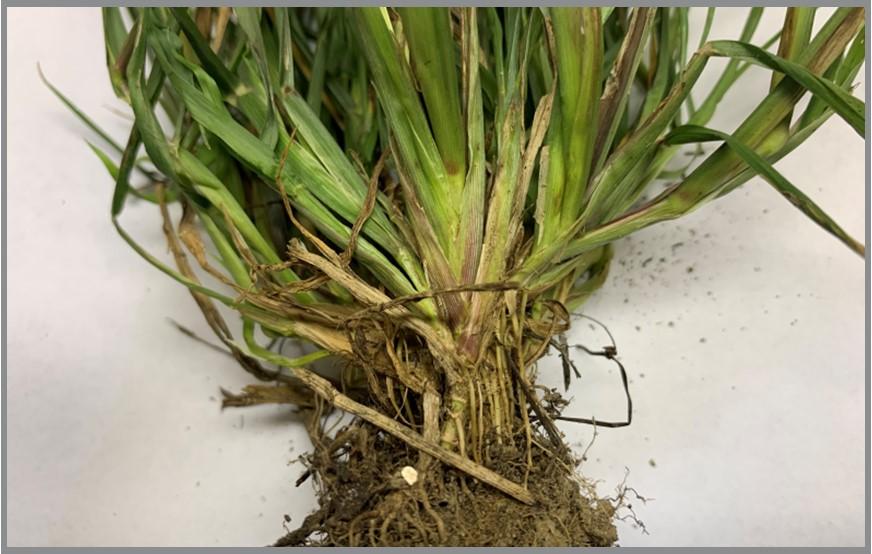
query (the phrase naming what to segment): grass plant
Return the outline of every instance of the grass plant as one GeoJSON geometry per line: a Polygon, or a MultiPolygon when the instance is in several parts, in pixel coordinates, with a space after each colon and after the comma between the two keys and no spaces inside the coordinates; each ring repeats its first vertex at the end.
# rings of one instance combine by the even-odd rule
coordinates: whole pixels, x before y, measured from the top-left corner
{"type": "Polygon", "coordinates": [[[688,8],[221,8],[103,8],[106,60],[114,92],[132,109],[133,121],[125,143],[116,143],[56,89],[52,89],[99,136],[102,146],[90,145],[115,181],[110,217],[120,236],[149,263],[188,288],[220,341],[254,377],[282,385],[258,384],[227,398],[228,405],[279,402],[335,407],[351,413],[422,454],[412,462],[421,474],[443,463],[526,504],[535,504],[538,491],[489,464],[489,444],[520,442],[529,466],[537,450],[568,456],[553,420],[558,414],[535,389],[535,364],[551,348],[562,349],[573,312],[606,280],[615,241],[651,225],[682,217],[760,176],[807,217],[863,257],[864,248],[773,166],[835,115],[864,137],[866,107],[850,92],[865,58],[863,8],[838,8],[822,21],[814,7],[788,7],[780,34],[758,38],[763,8],[752,8],[738,40],[707,40],[718,13],[709,7],[700,44],[689,44],[688,8]],[[771,87],[758,91],[757,107],[731,132],[707,127],[725,95],[751,65],[771,71],[771,87]],[[132,200],[156,204],[174,264],[165,263],[141,247],[121,224],[122,211],[132,200]],[[291,338],[315,345],[312,353],[292,360],[269,348],[265,338],[291,338]],[[713,89],[700,94],[696,85],[711,58],[727,58],[713,89]],[[338,380],[312,371],[312,364],[325,357],[342,359],[346,368],[338,380]],[[241,338],[232,334],[215,303],[237,311],[242,322],[241,338]],[[687,165],[684,145],[717,144],[697,163],[687,165]],[[181,205],[180,218],[171,217],[170,204],[181,205]]]}

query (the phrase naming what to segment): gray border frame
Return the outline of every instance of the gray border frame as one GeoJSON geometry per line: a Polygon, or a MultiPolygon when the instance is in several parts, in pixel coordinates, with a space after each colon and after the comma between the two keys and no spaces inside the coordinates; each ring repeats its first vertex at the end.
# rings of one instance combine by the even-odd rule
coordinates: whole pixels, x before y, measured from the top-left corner
{"type": "MultiPolygon", "coordinates": [[[[3,399],[2,472],[2,550],[38,552],[58,550],[53,548],[8,547],[7,542],[6,494],[7,472],[6,410],[7,386],[7,235],[6,230],[7,216],[7,101],[6,94],[7,72],[7,7],[97,7],[121,5],[135,7],[179,4],[165,0],[152,1],[132,0],[113,2],[102,0],[80,3],[63,2],[58,0],[47,0],[32,3],[21,0],[2,0],[2,30],[3,44],[2,67],[2,111],[4,122],[1,132],[3,147],[0,162],[2,166],[2,178],[0,194],[3,231],[0,243],[0,262],[2,266],[0,292],[4,305],[0,316],[0,340],[3,346],[0,361],[0,384],[3,399]]],[[[865,393],[865,547],[803,548],[808,553],[830,552],[872,552],[872,529],[870,525],[870,443],[869,424],[872,413],[870,406],[870,318],[872,311],[870,300],[870,254],[865,255],[865,328],[866,332],[864,385],[865,393]]],[[[529,5],[531,3],[512,0],[501,2],[486,1],[454,2],[443,0],[406,0],[390,2],[376,2],[356,0],[341,2],[313,0],[306,2],[288,2],[241,0],[235,2],[188,0],[186,4],[197,7],[249,5],[268,6],[310,6],[314,4],[341,7],[368,6],[389,4],[399,6],[454,6],[460,4],[471,6],[529,5]]],[[[872,171],[870,164],[870,75],[870,20],[870,2],[859,2],[848,0],[831,0],[828,5],[842,7],[866,7],[865,37],[866,45],[865,79],[866,121],[865,187],[864,192],[865,222],[865,244],[870,244],[870,178],[872,171]]],[[[746,7],[750,6],[783,7],[787,4],[813,6],[821,4],[812,0],[795,0],[787,2],[722,0],[718,2],[707,0],[696,2],[687,0],[656,2],[648,0],[632,0],[619,3],[626,6],[702,7],[746,7]]],[[[687,552],[735,552],[738,547],[683,548],[687,552]]],[[[547,5],[602,5],[610,2],[575,2],[567,0],[551,0],[547,5]]],[[[638,551],[663,552],[670,548],[638,547],[638,551]]],[[[521,551],[558,551],[558,548],[525,548],[521,551]]],[[[440,548],[444,552],[461,552],[467,550],[460,548],[440,548]]],[[[149,547],[143,549],[149,551],[182,549],[149,547]]],[[[257,552],[262,549],[252,547],[232,550],[257,552]]],[[[780,550],[776,546],[752,549],[761,551],[780,550]]],[[[209,551],[213,548],[191,548],[184,551],[209,551]]],[[[352,548],[338,548],[337,551],[352,552],[352,548]]],[[[395,550],[417,550],[409,547],[395,550]]],[[[302,548],[313,552],[315,548],[302,548]]],[[[64,547],[59,550],[75,550],[64,547]]]]}

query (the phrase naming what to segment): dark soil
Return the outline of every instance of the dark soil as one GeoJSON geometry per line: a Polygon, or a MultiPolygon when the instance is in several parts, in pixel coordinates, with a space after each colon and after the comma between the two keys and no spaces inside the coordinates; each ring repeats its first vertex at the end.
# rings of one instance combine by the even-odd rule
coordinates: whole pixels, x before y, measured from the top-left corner
{"type": "MultiPolygon", "coordinates": [[[[357,422],[337,433],[335,438],[316,442],[314,451],[305,460],[308,469],[298,483],[310,478],[316,479],[320,508],[305,519],[302,525],[276,542],[277,546],[612,546],[617,540],[614,518],[615,508],[611,501],[596,498],[592,487],[575,476],[575,463],[567,463],[533,444],[529,461],[524,436],[512,445],[492,443],[483,449],[483,464],[517,483],[525,483],[536,498],[536,504],[528,506],[435,461],[421,463],[419,453],[373,427],[357,422]],[[399,474],[404,466],[429,467],[411,487],[399,474]]],[[[544,445],[546,439],[534,436],[534,440],[544,445]]]]}

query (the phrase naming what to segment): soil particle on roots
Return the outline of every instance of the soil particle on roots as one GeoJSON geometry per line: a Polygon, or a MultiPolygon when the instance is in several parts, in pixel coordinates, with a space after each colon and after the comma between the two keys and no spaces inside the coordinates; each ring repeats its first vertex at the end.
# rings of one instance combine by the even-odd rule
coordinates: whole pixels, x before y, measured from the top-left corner
{"type": "Polygon", "coordinates": [[[613,522],[615,509],[611,502],[596,498],[593,487],[574,475],[574,468],[534,445],[529,460],[524,437],[515,444],[491,442],[483,448],[481,463],[515,482],[524,483],[537,500],[534,505],[525,505],[484,484],[431,460],[422,463],[419,453],[398,440],[358,422],[337,433],[335,438],[316,443],[313,453],[305,458],[307,470],[297,484],[310,477],[315,480],[320,507],[306,518],[300,527],[278,540],[276,546],[609,546],[618,540],[613,522]],[[419,469],[419,479],[411,486],[399,476],[408,465],[419,469]]]}

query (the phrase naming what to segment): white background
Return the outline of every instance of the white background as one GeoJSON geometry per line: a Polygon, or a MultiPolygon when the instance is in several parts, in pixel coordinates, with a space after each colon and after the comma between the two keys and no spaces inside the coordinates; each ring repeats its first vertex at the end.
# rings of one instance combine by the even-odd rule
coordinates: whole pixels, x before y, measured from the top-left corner
{"type": "MultiPolygon", "coordinates": [[[[281,535],[283,513],[298,524],[314,504],[311,486],[293,487],[301,466],[287,464],[308,447],[298,418],[289,410],[271,407],[220,413],[218,386],[236,390],[249,381],[232,360],[192,342],[172,327],[169,317],[208,337],[209,333],[187,291],[143,262],[117,235],[109,222],[110,180],[84,143],[85,132],[40,83],[35,65],[39,62],[50,79],[123,141],[128,123],[111,110],[123,108],[113,97],[104,66],[99,9],[8,9],[8,222],[7,540],[10,545],[261,545],[281,535]]],[[[623,478],[652,502],[633,502],[650,535],[620,523],[622,545],[863,545],[864,458],[863,261],[808,221],[759,179],[741,190],[679,222],[654,227],[618,244],[611,279],[584,309],[610,327],[631,377],[636,413],[631,428],[600,431],[582,469],[608,495],[623,478]]],[[[819,133],[777,166],[857,238],[864,233],[863,140],[835,117],[819,133]]],[[[618,420],[625,407],[617,373],[606,365],[579,357],[584,379],[573,383],[571,415],[618,420]]],[[[710,126],[732,130],[769,85],[766,72],[751,69],[710,126]]],[[[151,252],[166,254],[156,212],[148,205],[130,205],[123,216],[125,225],[151,252]]],[[[736,38],[746,10],[721,9],[711,38],[736,38]]],[[[598,347],[606,343],[582,321],[570,340],[598,347]]],[[[593,434],[590,427],[565,426],[572,444],[585,449],[593,434]]],[[[757,37],[769,36],[780,24],[784,10],[769,9],[757,37]]],[[[550,359],[540,366],[543,380],[558,386],[560,365],[550,359]]],[[[720,65],[714,61],[702,79],[710,83],[720,65]]]]}

